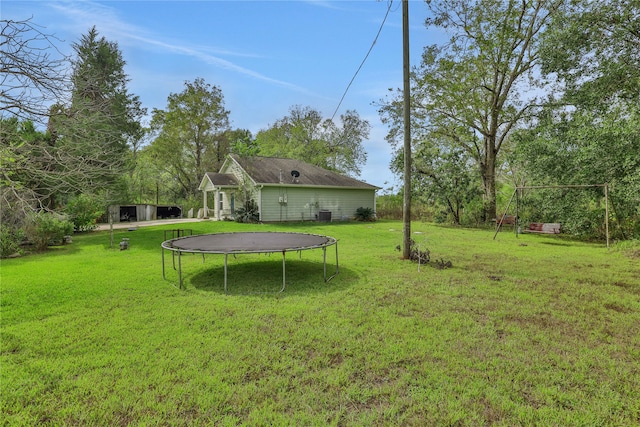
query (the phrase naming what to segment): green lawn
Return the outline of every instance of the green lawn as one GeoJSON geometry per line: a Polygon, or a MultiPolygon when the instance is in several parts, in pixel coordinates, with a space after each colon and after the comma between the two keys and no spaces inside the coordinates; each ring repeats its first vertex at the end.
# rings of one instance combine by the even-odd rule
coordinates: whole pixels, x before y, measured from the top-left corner
{"type": "MultiPolygon", "coordinates": [[[[322,251],[309,251],[287,257],[287,290],[281,294],[246,294],[252,290],[278,290],[281,285],[281,255],[247,255],[229,259],[229,295],[223,292],[223,256],[182,256],[186,290],[176,289],[177,273],[167,270],[171,282],[162,280],[160,243],[168,226],[116,232],[116,241],[129,236],[130,250],[110,249],[108,231],[74,236],[74,244],[24,258],[1,260],[1,422],[5,425],[76,425],[80,426],[157,425],[364,425],[468,425],[631,426],[640,424],[640,259],[637,252],[572,241],[558,237],[501,233],[495,241],[491,230],[455,229],[414,222],[415,242],[430,249],[433,259],[451,260],[454,268],[441,270],[401,260],[395,247],[402,242],[402,223],[381,221],[375,223],[267,225],[243,225],[227,222],[182,224],[196,233],[231,231],[297,231],[330,235],[339,239],[340,274],[328,284],[322,281],[322,251]]],[[[327,249],[330,272],[333,267],[333,248],[327,249]]]]}

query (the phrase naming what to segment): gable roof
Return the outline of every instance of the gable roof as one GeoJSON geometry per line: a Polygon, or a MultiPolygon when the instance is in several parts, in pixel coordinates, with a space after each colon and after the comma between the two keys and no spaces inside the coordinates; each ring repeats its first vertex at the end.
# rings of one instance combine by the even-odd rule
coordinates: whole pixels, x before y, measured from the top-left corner
{"type": "Polygon", "coordinates": [[[238,187],[238,182],[234,175],[228,174],[206,172],[201,181],[198,187],[199,190],[204,191],[211,191],[216,188],[234,188],[238,187]]]}
{"type": "Polygon", "coordinates": [[[228,156],[245,171],[257,185],[275,185],[286,184],[304,186],[314,186],[371,189],[378,189],[380,188],[359,180],[324,169],[299,160],[294,159],[270,157],[243,157],[233,154],[228,156]],[[300,175],[296,177],[292,175],[292,171],[297,171],[300,175]]]}
{"type": "Polygon", "coordinates": [[[206,172],[206,175],[214,186],[238,186],[238,181],[232,174],[214,173],[210,172],[206,172]]]}

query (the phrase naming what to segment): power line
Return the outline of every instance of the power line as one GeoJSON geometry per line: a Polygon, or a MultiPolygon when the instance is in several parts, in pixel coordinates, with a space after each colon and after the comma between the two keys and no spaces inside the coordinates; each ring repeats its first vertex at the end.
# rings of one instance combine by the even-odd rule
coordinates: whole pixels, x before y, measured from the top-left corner
{"type": "Polygon", "coordinates": [[[375,37],[369,49],[345,90],[330,120],[332,121],[337,113],[345,97],[356,77],[362,68],[374,47],[377,41],[385,23],[390,12],[394,0],[389,0],[387,10],[383,20],[375,37]]]}

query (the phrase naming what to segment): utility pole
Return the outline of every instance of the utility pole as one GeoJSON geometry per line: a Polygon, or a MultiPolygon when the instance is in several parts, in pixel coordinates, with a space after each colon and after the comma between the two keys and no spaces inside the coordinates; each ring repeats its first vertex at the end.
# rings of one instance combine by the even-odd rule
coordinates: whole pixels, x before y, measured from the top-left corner
{"type": "Polygon", "coordinates": [[[403,80],[404,84],[403,97],[404,145],[404,187],[403,210],[403,259],[410,259],[411,222],[411,144],[410,121],[410,71],[409,38],[408,0],[402,0],[403,28],[403,80]]]}

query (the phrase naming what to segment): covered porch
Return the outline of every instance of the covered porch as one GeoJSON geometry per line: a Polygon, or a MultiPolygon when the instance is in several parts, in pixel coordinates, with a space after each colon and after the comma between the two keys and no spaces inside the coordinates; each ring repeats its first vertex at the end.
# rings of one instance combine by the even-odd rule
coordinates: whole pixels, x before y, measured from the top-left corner
{"type": "Polygon", "coordinates": [[[232,174],[210,173],[206,173],[198,189],[203,192],[203,206],[202,217],[211,219],[220,220],[231,217],[235,210],[235,195],[238,185],[236,178],[232,174]],[[211,202],[214,208],[209,208],[211,202]]]}

